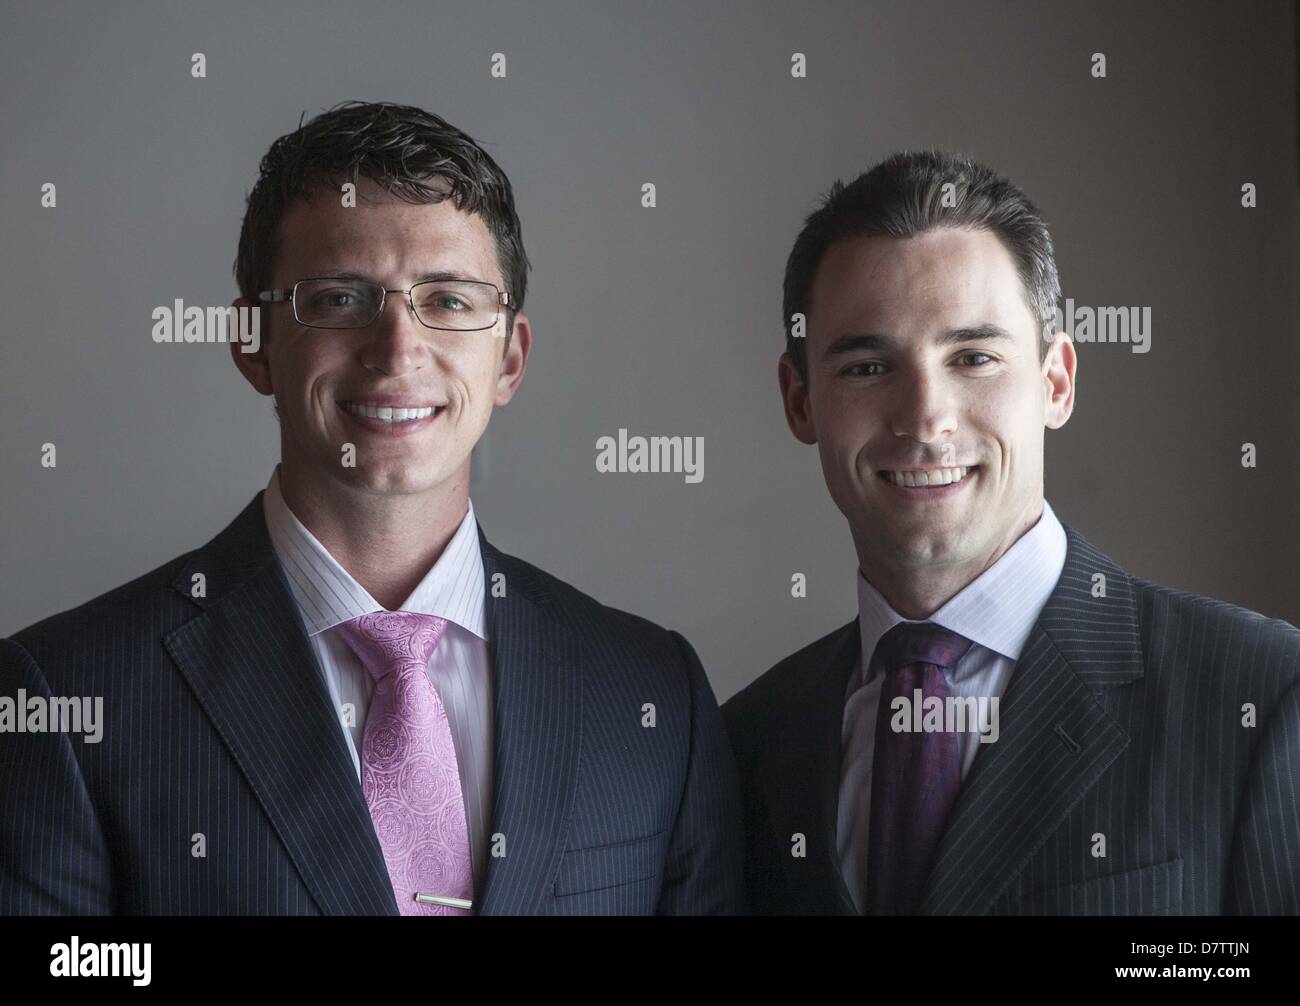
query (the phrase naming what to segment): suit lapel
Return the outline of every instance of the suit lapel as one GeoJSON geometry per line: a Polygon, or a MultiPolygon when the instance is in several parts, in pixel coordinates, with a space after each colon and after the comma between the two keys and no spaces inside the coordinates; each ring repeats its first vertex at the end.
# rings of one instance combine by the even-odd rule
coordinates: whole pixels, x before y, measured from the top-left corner
{"type": "Polygon", "coordinates": [[[797,694],[788,695],[782,705],[783,718],[773,733],[776,742],[768,745],[759,757],[760,772],[771,829],[777,844],[776,854],[784,866],[794,898],[805,913],[857,914],[840,870],[837,837],[837,823],[844,700],[849,675],[858,664],[859,630],[857,618],[820,641],[801,663],[808,669],[797,680],[797,694]],[[806,836],[806,856],[801,859],[790,855],[791,836],[797,833],[806,836]]]}
{"type": "Polygon", "coordinates": [[[564,849],[565,830],[572,808],[582,719],[580,638],[563,622],[555,592],[535,569],[496,550],[479,530],[485,574],[488,634],[492,653],[494,758],[492,825],[484,886],[478,910],[480,914],[530,914],[537,911],[547,895],[564,849]]]}
{"type": "Polygon", "coordinates": [[[1080,799],[1128,744],[1129,736],[1105,710],[1098,695],[1106,689],[1139,678],[1144,670],[1131,578],[1072,529],[1066,528],[1068,545],[1063,574],[1026,643],[1001,702],[999,741],[980,747],[939,845],[921,908],[922,914],[984,914],[1080,799]],[[1104,597],[1093,597],[1096,573],[1104,576],[1104,597]]]}
{"type": "Polygon", "coordinates": [[[397,908],[377,837],[340,726],[267,531],[260,492],[231,525],[184,563],[173,588],[203,609],[200,614],[165,637],[164,644],[247,781],[321,911],[326,914],[397,914],[397,908]],[[208,597],[191,597],[193,576],[202,573],[208,597]]]}

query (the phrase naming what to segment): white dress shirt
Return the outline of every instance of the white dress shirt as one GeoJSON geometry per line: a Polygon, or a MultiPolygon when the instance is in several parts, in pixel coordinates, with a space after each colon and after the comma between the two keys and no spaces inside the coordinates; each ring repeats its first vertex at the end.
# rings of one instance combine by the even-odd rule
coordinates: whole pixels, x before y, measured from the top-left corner
{"type": "MultiPolygon", "coordinates": [[[[946,675],[953,696],[1001,698],[1033,627],[1062,574],[1067,548],[1065,531],[1045,500],[1041,517],[995,563],[927,619],[973,641],[972,647],[946,675]]],[[[842,724],[842,759],[837,821],[837,843],[843,879],[860,914],[865,906],[872,769],[877,712],[884,674],[871,674],[871,658],[881,637],[897,623],[913,621],[898,615],[859,571],[857,578],[861,647],[857,666],[849,678],[842,724]]],[[[979,733],[971,730],[957,732],[963,781],[980,749],[979,733]]]]}
{"type": "MultiPolygon", "coordinates": [[[[399,609],[447,618],[449,624],[430,658],[429,677],[448,714],[465,802],[476,893],[482,889],[491,809],[491,787],[493,775],[492,692],[485,609],[485,584],[475,515],[470,501],[464,519],[439,558],[399,609]]],[[[272,545],[283,568],[331,700],[340,717],[340,725],[359,778],[365,721],[374,685],[370,675],[338,633],[327,630],[360,615],[386,610],[339,564],[287,506],[280,491],[278,464],[264,493],[264,511],[272,545]]]]}

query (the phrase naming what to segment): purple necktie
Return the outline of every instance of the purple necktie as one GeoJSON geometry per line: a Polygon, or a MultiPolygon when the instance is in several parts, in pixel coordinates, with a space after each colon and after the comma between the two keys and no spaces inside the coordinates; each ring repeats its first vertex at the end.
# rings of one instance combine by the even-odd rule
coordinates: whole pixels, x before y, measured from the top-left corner
{"type": "Polygon", "coordinates": [[[880,696],[874,739],[867,875],[867,910],[872,915],[914,914],[918,911],[937,845],[961,785],[959,750],[956,734],[946,729],[935,732],[894,730],[891,722],[899,713],[892,707],[895,697],[906,697],[906,725],[914,727],[912,712],[918,689],[923,700],[936,696],[942,704],[950,694],[944,670],[952,668],[971,647],[972,641],[929,622],[897,624],[879,640],[872,664],[885,675],[880,696]]]}
{"type": "Polygon", "coordinates": [[[448,623],[444,618],[402,611],[363,615],[336,626],[341,636],[376,681],[366,720],[362,748],[362,787],[386,863],[400,915],[467,915],[466,909],[415,901],[417,893],[472,900],[472,875],[467,826],[455,748],[445,708],[428,676],[428,662],[448,623]]]}

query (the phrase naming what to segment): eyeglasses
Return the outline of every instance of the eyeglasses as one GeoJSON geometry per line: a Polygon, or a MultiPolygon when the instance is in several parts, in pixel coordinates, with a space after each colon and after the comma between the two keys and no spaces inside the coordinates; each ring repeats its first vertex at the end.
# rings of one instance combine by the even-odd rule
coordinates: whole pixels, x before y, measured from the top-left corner
{"type": "Polygon", "coordinates": [[[418,283],[408,289],[388,290],[378,283],[353,277],[312,277],[297,281],[292,288],[262,291],[257,296],[261,302],[292,302],[295,320],[302,326],[329,329],[358,329],[370,325],[383,313],[387,292],[404,294],[419,321],[428,328],[457,331],[476,331],[495,327],[502,306],[514,309],[515,305],[509,293],[488,282],[472,280],[431,280],[418,283]]]}

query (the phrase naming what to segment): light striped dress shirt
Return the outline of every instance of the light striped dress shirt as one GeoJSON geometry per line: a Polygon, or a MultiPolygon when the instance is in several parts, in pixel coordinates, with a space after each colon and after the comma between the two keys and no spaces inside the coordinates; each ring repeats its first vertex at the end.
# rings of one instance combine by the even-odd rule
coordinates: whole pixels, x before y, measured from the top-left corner
{"type": "MultiPolygon", "coordinates": [[[[476,521],[471,501],[464,519],[437,561],[399,609],[446,618],[449,623],[429,662],[429,677],[447,712],[454,743],[465,804],[476,892],[482,891],[491,809],[493,766],[491,673],[485,613],[485,583],[476,521]]],[[[385,610],[327,551],[286,505],[280,490],[278,464],[264,493],[264,510],[271,542],[287,578],[332,703],[339,712],[341,728],[359,778],[365,721],[373,689],[371,676],[333,627],[363,614],[385,610]]]]}
{"type": "MultiPolygon", "coordinates": [[[[955,667],[945,673],[953,696],[1002,698],[1023,647],[1061,575],[1067,551],[1066,533],[1046,500],[1039,521],[1019,538],[992,566],[926,619],[972,640],[974,645],[955,667]]],[[[859,571],[857,582],[861,647],[858,663],[848,682],[842,727],[842,759],[837,821],[837,841],[842,876],[860,914],[865,903],[871,796],[871,777],[876,723],[883,673],[870,674],[870,658],[882,636],[897,623],[912,621],[899,616],[859,571]]],[[[963,781],[980,749],[979,733],[971,730],[957,733],[963,781]]]]}

